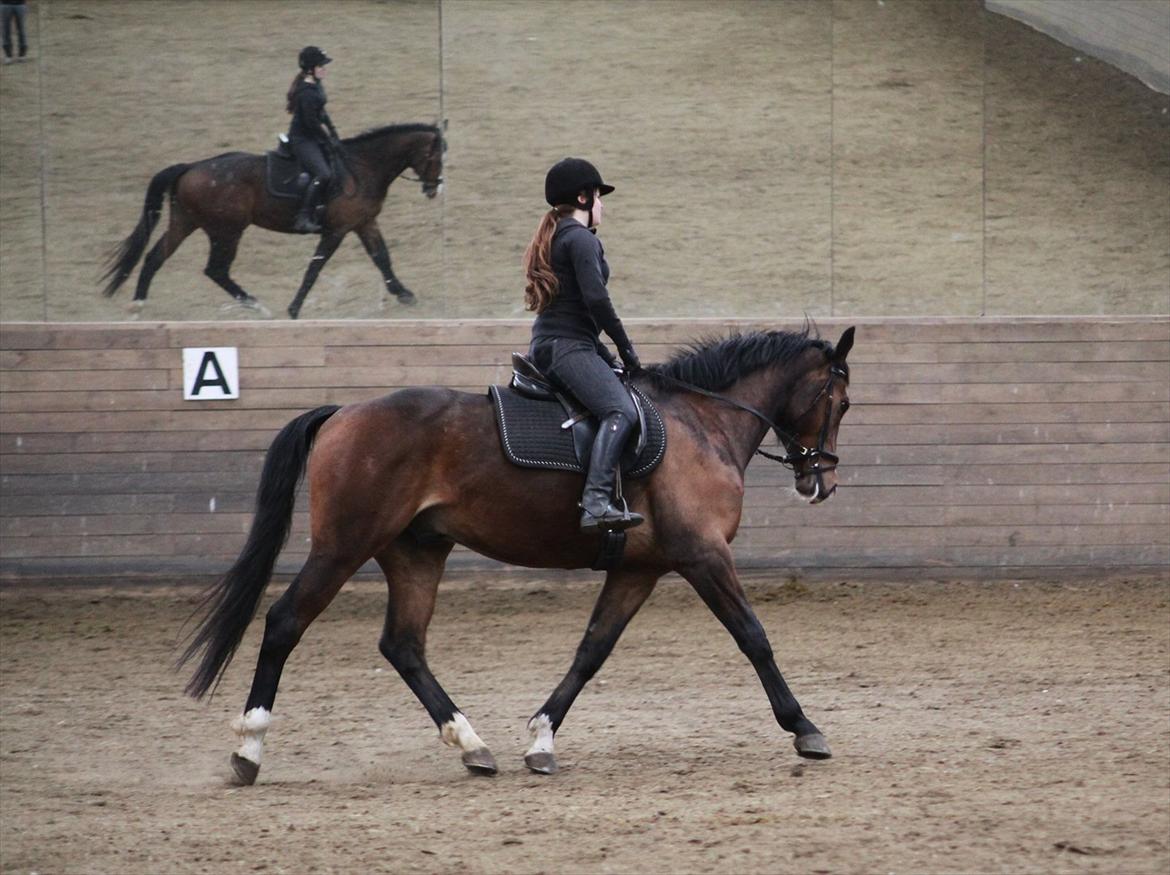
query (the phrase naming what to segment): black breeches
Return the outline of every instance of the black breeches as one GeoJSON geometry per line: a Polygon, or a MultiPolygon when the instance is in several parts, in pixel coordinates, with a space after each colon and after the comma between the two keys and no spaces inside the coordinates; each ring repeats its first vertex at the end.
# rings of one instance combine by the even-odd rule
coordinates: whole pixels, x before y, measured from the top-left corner
{"type": "Polygon", "coordinates": [[[290,142],[289,146],[304,169],[313,177],[321,180],[324,185],[330,181],[332,175],[329,162],[326,158],[322,147],[316,142],[308,140],[290,142]]]}
{"type": "Polygon", "coordinates": [[[638,421],[637,411],[628,393],[618,377],[597,352],[595,345],[586,341],[564,338],[539,337],[532,340],[529,353],[535,365],[561,388],[569,392],[599,418],[604,418],[612,413],[621,413],[631,424],[638,421]]]}

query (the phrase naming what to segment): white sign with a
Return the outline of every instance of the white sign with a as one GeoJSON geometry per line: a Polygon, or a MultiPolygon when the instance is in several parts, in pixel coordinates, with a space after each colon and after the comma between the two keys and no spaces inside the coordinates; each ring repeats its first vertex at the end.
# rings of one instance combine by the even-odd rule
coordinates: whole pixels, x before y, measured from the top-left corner
{"type": "Polygon", "coordinates": [[[183,361],[184,400],[218,400],[239,398],[238,353],[235,347],[215,348],[183,348],[183,361]]]}

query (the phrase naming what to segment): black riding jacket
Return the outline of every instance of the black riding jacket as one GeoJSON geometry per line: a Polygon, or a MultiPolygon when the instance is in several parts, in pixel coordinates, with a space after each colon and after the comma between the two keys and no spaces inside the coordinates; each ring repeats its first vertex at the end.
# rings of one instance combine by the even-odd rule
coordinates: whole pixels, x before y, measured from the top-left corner
{"type": "Polygon", "coordinates": [[[565,217],[558,224],[552,240],[550,261],[559,283],[559,289],[547,306],[536,318],[532,330],[532,337],[564,337],[593,342],[604,359],[613,365],[613,357],[600,341],[600,334],[603,330],[613,341],[620,352],[632,351],[632,345],[612,304],[606,285],[610,273],[601,242],[591,231],[573,218],[565,217]]]}
{"type": "Polygon", "coordinates": [[[324,143],[330,141],[322,127],[327,128],[333,138],[337,138],[337,133],[325,109],[327,98],[321,82],[301,80],[298,84],[292,99],[293,113],[287,138],[292,142],[309,140],[324,143]]]}

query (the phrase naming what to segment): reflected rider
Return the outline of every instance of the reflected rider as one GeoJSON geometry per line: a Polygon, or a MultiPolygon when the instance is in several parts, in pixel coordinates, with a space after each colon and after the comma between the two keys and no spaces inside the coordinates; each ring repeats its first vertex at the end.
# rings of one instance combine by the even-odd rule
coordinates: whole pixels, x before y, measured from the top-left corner
{"type": "Polygon", "coordinates": [[[286,109],[292,116],[287,138],[291,149],[304,169],[310,174],[311,180],[304,193],[292,230],[299,233],[319,233],[322,225],[315,219],[316,208],[328,190],[332,175],[328,154],[329,147],[339,145],[338,134],[325,108],[327,100],[322,81],[331,58],[318,46],[306,46],[299,54],[299,71],[287,93],[286,109]]]}

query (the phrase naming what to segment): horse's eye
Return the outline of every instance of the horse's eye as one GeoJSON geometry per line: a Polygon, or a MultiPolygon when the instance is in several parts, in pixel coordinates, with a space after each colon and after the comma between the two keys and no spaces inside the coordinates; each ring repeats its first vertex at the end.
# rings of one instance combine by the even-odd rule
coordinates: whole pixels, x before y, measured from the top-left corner
{"type": "Polygon", "coordinates": [[[850,407],[850,403],[848,397],[841,400],[840,407],[842,416],[850,407]]]}

